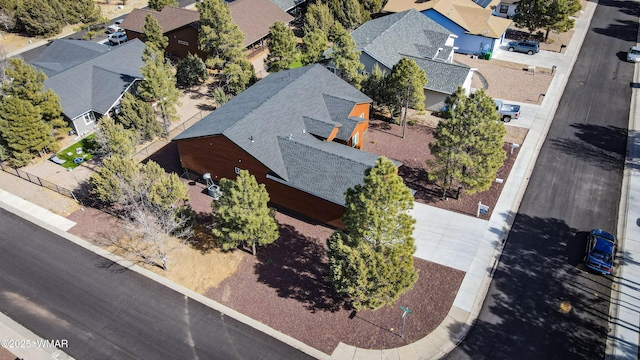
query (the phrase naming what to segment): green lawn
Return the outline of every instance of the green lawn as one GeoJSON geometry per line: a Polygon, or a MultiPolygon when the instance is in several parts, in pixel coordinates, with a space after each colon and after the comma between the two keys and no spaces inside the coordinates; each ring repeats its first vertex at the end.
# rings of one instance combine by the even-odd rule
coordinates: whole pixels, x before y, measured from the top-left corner
{"type": "Polygon", "coordinates": [[[73,169],[80,165],[73,162],[77,158],[84,158],[83,162],[90,160],[93,156],[93,151],[95,147],[95,134],[91,134],[58,153],[56,156],[61,159],[65,161],[61,166],[67,169],[73,169]],[[78,153],[77,148],[82,148],[82,152],[78,153]]]}
{"type": "Polygon", "coordinates": [[[298,55],[297,59],[290,64],[290,69],[294,69],[297,68],[302,67],[302,63],[301,60],[302,54],[298,55]]]}

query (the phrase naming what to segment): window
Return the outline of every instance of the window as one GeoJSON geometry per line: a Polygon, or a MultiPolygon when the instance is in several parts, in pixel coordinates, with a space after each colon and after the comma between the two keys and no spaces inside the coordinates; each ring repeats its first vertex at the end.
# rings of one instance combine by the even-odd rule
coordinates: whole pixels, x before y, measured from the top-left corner
{"type": "Polygon", "coordinates": [[[181,45],[187,46],[190,44],[186,41],[180,40],[177,40],[177,43],[181,45]]]}
{"type": "Polygon", "coordinates": [[[503,14],[507,14],[508,12],[508,5],[500,5],[499,12],[499,13],[503,14]]]}
{"type": "Polygon", "coordinates": [[[357,131],[357,134],[356,132],[352,138],[352,147],[356,147],[358,145],[359,141],[359,134],[357,131]]]}
{"type": "Polygon", "coordinates": [[[87,126],[93,122],[93,116],[92,118],[90,111],[89,113],[85,113],[83,116],[84,121],[87,126]]]}

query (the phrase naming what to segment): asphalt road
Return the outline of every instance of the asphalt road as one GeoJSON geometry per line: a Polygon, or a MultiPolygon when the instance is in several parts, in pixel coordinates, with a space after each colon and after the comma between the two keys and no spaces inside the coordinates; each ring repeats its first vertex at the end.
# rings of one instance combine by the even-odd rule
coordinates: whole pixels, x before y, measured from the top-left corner
{"type": "Polygon", "coordinates": [[[296,359],[312,359],[305,354],[267,335],[207,307],[136,273],[125,269],[56,235],[5,211],[0,209],[0,303],[0,311],[43,338],[51,340],[67,340],[69,345],[64,351],[77,359],[296,359]]]}
{"type": "Polygon", "coordinates": [[[600,0],[581,51],[569,80],[549,133],[540,154],[477,323],[457,349],[449,355],[448,359],[604,359],[608,322],[611,279],[587,272],[582,264],[587,232],[596,227],[616,232],[629,113],[633,65],[625,62],[626,51],[636,40],[639,3],[632,1],[600,0]]]}

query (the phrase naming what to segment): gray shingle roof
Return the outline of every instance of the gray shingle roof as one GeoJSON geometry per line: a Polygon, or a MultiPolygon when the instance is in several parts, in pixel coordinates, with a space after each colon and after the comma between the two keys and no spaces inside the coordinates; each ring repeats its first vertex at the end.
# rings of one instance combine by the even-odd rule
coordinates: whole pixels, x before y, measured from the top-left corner
{"type": "MultiPolygon", "coordinates": [[[[344,194],[348,188],[351,188],[358,184],[363,184],[365,170],[374,166],[378,156],[370,153],[332,142],[320,141],[312,137],[295,137],[291,139],[284,137],[278,137],[279,145],[289,178],[286,184],[337,204],[345,206],[344,194]]],[[[395,162],[397,166],[402,164],[395,162]]]]}
{"type": "Polygon", "coordinates": [[[402,12],[389,15],[369,21],[351,33],[359,49],[379,62],[389,70],[404,56],[417,60],[423,59],[419,64],[427,74],[428,80],[427,89],[448,94],[452,93],[458,86],[463,84],[471,68],[445,62],[453,51],[453,47],[444,45],[450,35],[449,31],[415,9],[402,12]],[[460,75],[466,69],[464,77],[460,75]]]}
{"type": "Polygon", "coordinates": [[[342,125],[340,123],[327,121],[328,120],[319,120],[311,118],[312,117],[303,116],[304,124],[307,132],[311,134],[327,139],[331,134],[336,127],[341,127],[342,125]]]}
{"type": "Polygon", "coordinates": [[[83,41],[63,39],[53,41],[45,49],[31,64],[44,72],[48,77],[85,62],[93,58],[109,51],[109,47],[102,44],[89,41],[83,41]]]}
{"type": "Polygon", "coordinates": [[[426,89],[447,94],[452,94],[457,90],[458,86],[462,86],[468,75],[471,70],[468,66],[442,62],[442,61],[424,59],[416,58],[412,58],[420,68],[424,70],[427,76],[428,82],[424,89],[426,89]]]}
{"type": "Polygon", "coordinates": [[[90,110],[104,115],[132,82],[136,79],[142,78],[139,68],[143,66],[142,55],[145,46],[141,41],[135,39],[110,49],[104,45],[100,45],[108,50],[81,63],[76,62],[75,54],[82,50],[87,42],[79,40],[55,40],[49,46],[50,52],[44,51],[32,64],[43,71],[39,64],[47,64],[49,69],[58,68],[62,70],[53,74],[45,82],[45,86],[53,90],[60,98],[64,116],[72,119],[90,110]],[[64,58],[66,53],[69,58],[64,58]]]}
{"type": "Polygon", "coordinates": [[[304,3],[307,0],[271,0],[272,4],[273,3],[280,8],[285,11],[288,11],[292,9],[296,6],[304,3]]]}
{"type": "Polygon", "coordinates": [[[348,119],[348,110],[342,119],[334,118],[344,113],[348,106],[350,111],[357,103],[370,103],[372,100],[320,65],[316,64],[296,69],[270,74],[174,138],[180,140],[222,134],[242,148],[272,171],[275,175],[290,185],[332,201],[340,203],[334,193],[341,199],[346,188],[336,186],[351,185],[356,176],[361,182],[364,170],[345,167],[346,162],[361,163],[362,169],[372,166],[377,156],[341,144],[319,140],[313,136],[312,132],[326,132],[338,125],[349,126],[358,118],[348,119]],[[340,106],[340,111],[328,109],[329,104],[340,106]],[[325,173],[335,174],[336,179],[331,179],[325,173]]]}

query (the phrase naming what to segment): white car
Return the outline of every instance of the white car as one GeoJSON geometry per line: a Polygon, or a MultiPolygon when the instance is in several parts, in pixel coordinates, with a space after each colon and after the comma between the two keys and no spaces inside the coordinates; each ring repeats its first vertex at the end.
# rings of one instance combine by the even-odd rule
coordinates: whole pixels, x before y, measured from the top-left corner
{"type": "Polygon", "coordinates": [[[117,45],[127,41],[127,36],[125,32],[121,31],[119,31],[108,36],[108,38],[109,42],[113,45],[117,45]]]}
{"type": "Polygon", "coordinates": [[[638,46],[632,46],[629,50],[627,56],[627,61],[632,62],[640,62],[640,47],[638,46]]]}
{"type": "Polygon", "coordinates": [[[121,29],[120,26],[113,24],[115,25],[111,25],[107,26],[106,31],[104,31],[108,34],[113,34],[122,31],[122,27],[121,29]]]}

